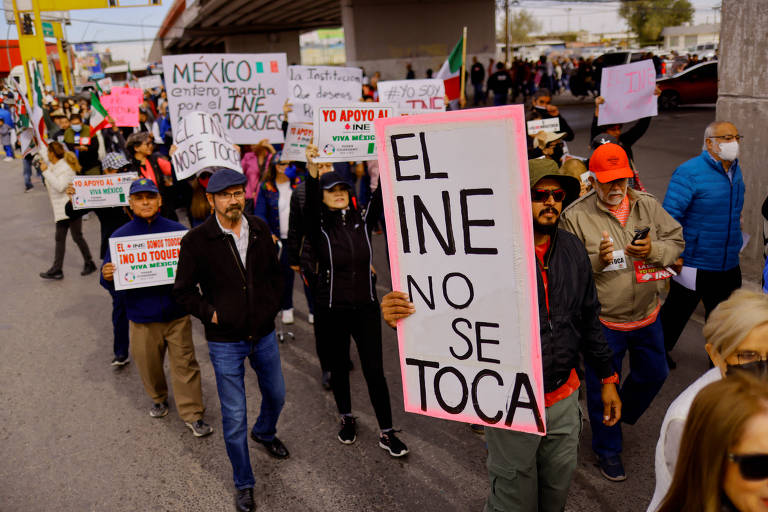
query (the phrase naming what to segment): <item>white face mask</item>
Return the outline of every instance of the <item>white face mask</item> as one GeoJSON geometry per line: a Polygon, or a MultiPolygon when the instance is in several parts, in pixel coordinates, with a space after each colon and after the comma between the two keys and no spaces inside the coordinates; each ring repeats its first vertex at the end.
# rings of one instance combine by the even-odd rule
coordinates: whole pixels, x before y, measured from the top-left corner
{"type": "Polygon", "coordinates": [[[723,160],[728,161],[732,161],[738,158],[739,154],[739,145],[738,141],[731,141],[733,142],[721,143],[719,145],[719,152],[716,154],[723,160]]]}

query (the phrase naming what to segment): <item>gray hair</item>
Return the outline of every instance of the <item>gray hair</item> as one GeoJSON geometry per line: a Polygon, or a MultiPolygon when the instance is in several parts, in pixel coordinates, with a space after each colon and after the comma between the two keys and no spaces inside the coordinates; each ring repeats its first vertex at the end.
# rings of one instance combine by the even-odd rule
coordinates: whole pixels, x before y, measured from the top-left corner
{"type": "Polygon", "coordinates": [[[711,138],[715,136],[715,131],[717,127],[723,124],[732,124],[727,121],[713,121],[707,125],[706,129],[705,129],[703,142],[702,149],[707,151],[706,140],[711,138]]]}

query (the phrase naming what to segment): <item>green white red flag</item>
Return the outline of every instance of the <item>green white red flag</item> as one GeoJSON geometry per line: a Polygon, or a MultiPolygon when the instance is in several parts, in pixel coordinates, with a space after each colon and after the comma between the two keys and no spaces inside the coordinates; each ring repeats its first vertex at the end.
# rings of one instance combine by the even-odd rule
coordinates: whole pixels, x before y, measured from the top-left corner
{"type": "Polygon", "coordinates": [[[463,62],[463,37],[461,37],[453,49],[451,53],[438,72],[436,78],[444,80],[445,93],[450,101],[459,99],[461,92],[461,70],[463,62]]]}
{"type": "Polygon", "coordinates": [[[90,127],[90,136],[92,137],[101,130],[110,124],[107,119],[109,114],[100,102],[99,97],[93,90],[91,93],[91,110],[89,123],[90,127]]]}

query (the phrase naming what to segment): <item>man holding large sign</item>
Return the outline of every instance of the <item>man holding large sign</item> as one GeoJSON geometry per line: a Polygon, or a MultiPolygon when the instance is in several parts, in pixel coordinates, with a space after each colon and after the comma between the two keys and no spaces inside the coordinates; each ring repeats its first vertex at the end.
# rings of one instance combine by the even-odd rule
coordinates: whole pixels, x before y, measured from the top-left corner
{"type": "Polygon", "coordinates": [[[162,201],[156,185],[148,178],[141,178],[131,184],[129,202],[134,218],[115,232],[110,240],[110,250],[106,255],[102,269],[101,285],[109,290],[123,289],[133,280],[147,271],[156,276],[156,270],[167,279],[149,279],[139,288],[127,289],[124,294],[129,325],[131,351],[147,393],[154,402],[148,414],[155,419],[168,414],[168,389],[163,367],[164,356],[167,349],[175,401],[178,414],[196,437],[206,436],[214,430],[202,420],[204,409],[202,398],[200,368],[196,360],[189,315],[172,299],[171,293],[176,265],[151,265],[169,258],[178,259],[180,237],[186,229],[183,225],[160,216],[159,209],[162,201]],[[138,242],[147,258],[145,262],[133,255],[128,246],[136,236],[144,239],[138,242]],[[151,251],[158,253],[157,257],[146,254],[151,251]],[[122,256],[112,259],[122,251],[122,256]]]}
{"type": "MultiPolygon", "coordinates": [[[[580,417],[577,400],[579,353],[599,369],[600,378],[611,378],[610,353],[602,334],[598,317],[599,307],[588,257],[579,239],[556,228],[562,207],[579,196],[578,180],[560,174],[552,160],[531,161],[531,180],[526,180],[525,125],[520,105],[473,112],[422,115],[376,122],[382,182],[392,264],[393,290],[382,301],[383,318],[391,325],[415,313],[416,321],[399,322],[398,331],[406,411],[485,425],[489,452],[488,471],[493,484],[486,511],[535,510],[562,511],[576,463],[580,417]],[[462,149],[468,146],[475,148],[471,156],[462,149]]],[[[613,424],[620,418],[620,402],[613,383],[604,384],[605,422],[613,424]]]]}
{"type": "Polygon", "coordinates": [[[204,111],[216,117],[236,144],[249,144],[266,138],[273,143],[283,143],[282,122],[284,118],[282,111],[284,101],[288,96],[288,83],[286,69],[286,53],[269,54],[195,54],[164,56],[163,63],[172,127],[176,128],[179,119],[191,111],[204,111]]]}

